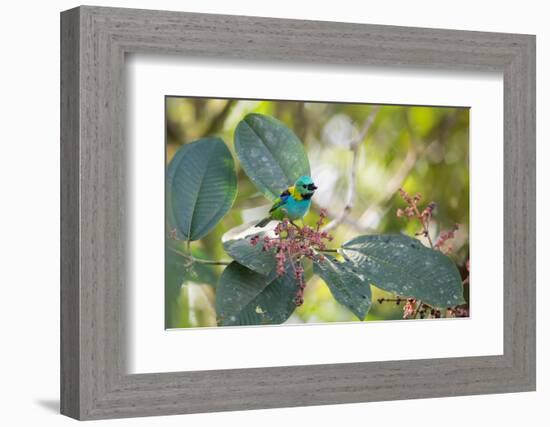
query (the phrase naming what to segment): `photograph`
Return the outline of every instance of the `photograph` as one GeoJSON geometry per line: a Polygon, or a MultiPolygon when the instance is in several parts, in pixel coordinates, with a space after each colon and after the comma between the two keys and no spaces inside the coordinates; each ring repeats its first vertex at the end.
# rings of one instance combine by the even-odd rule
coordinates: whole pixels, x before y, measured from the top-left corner
{"type": "Polygon", "coordinates": [[[165,96],[166,193],[165,298],[165,329],[208,327],[313,324],[366,321],[452,319],[469,317],[469,107],[389,105],[287,100],[235,99],[165,96]]]}

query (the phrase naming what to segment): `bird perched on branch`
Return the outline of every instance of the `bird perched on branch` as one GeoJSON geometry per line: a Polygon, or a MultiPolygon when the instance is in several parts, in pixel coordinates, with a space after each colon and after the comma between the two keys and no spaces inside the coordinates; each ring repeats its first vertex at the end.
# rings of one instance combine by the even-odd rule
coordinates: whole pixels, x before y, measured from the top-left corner
{"type": "Polygon", "coordinates": [[[273,220],[282,220],[286,218],[292,222],[305,216],[309,210],[311,205],[311,198],[317,188],[310,176],[301,176],[293,185],[282,192],[269,211],[269,216],[261,220],[255,227],[263,227],[273,220]]]}

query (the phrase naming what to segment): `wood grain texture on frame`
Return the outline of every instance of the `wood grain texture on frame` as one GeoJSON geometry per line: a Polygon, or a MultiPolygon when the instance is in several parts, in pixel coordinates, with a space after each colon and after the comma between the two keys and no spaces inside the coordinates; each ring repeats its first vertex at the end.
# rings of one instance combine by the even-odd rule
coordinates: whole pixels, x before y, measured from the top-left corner
{"type": "Polygon", "coordinates": [[[535,36],[357,24],[93,7],[84,6],[61,13],[61,367],[61,412],[78,420],[314,405],[535,390],[535,36]],[[455,70],[500,71],[504,78],[504,355],[494,356],[205,371],[128,375],[125,368],[126,352],[125,298],[128,284],[126,205],[126,166],[124,60],[127,53],[175,54],[190,57],[278,61],[348,66],[375,65],[455,70]]]}

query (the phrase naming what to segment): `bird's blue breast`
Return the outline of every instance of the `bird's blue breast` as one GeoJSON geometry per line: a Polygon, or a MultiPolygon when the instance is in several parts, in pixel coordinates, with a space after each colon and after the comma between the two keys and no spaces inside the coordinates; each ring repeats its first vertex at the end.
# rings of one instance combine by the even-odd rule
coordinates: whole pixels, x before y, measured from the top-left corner
{"type": "Polygon", "coordinates": [[[311,204],[311,200],[303,200],[297,201],[290,195],[286,200],[284,204],[284,208],[287,212],[287,214],[290,220],[295,220],[303,217],[307,213],[310,208],[311,204]]]}

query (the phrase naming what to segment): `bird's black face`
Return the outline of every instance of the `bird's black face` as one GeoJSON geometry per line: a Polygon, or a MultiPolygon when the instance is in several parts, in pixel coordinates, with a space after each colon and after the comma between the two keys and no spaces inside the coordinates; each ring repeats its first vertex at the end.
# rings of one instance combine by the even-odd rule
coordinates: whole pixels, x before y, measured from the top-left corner
{"type": "Polygon", "coordinates": [[[303,198],[307,200],[311,198],[317,188],[310,176],[301,176],[295,183],[294,187],[296,192],[303,198]]]}
{"type": "Polygon", "coordinates": [[[299,189],[301,193],[312,192],[314,192],[318,187],[314,185],[316,184],[310,183],[312,184],[302,184],[300,188],[299,189]]]}
{"type": "Polygon", "coordinates": [[[299,188],[299,192],[304,199],[309,200],[313,195],[315,191],[318,187],[313,183],[308,183],[310,184],[302,184],[299,188]]]}

